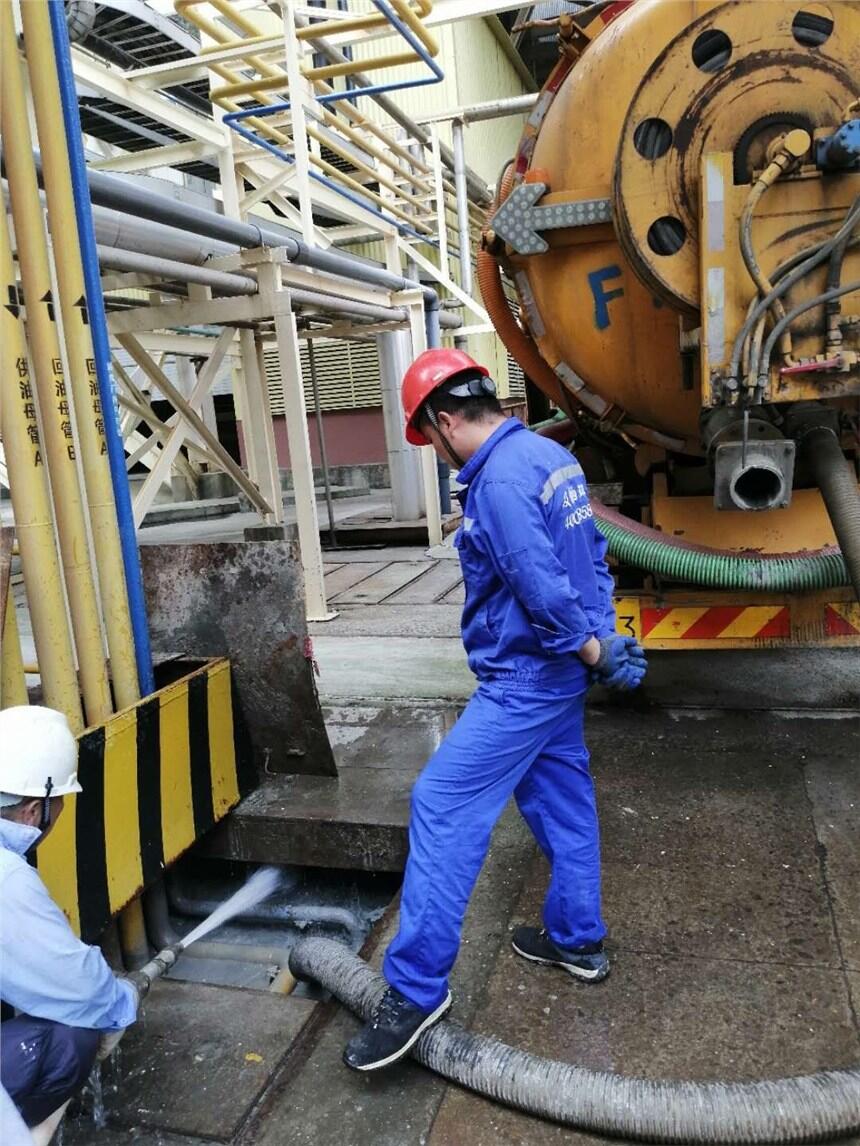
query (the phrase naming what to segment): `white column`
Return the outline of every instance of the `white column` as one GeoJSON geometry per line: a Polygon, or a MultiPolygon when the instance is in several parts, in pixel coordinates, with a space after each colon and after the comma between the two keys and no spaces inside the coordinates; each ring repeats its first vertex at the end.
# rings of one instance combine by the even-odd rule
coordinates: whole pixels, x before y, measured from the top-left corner
{"type": "Polygon", "coordinates": [[[248,471],[250,476],[267,502],[272,506],[273,513],[265,519],[270,524],[281,524],[284,519],[283,503],[277,466],[274,432],[265,373],[261,372],[254,331],[242,328],[239,332],[242,361],[243,411],[243,432],[248,471]]]}
{"type": "MultiPolygon", "coordinates": [[[[420,448],[425,508],[428,530],[428,539],[430,547],[442,544],[443,540],[436,455],[431,446],[420,448]]],[[[427,349],[426,334],[424,320],[423,295],[418,290],[405,292],[396,298],[397,303],[408,305],[410,322],[411,345],[411,354],[413,359],[427,349]]]]}
{"type": "Polygon", "coordinates": [[[308,620],[327,620],[333,616],[327,606],[311,454],[301,369],[299,343],[295,314],[278,307],[281,312],[274,315],[284,399],[285,415],[296,509],[299,542],[305,582],[306,607],[308,620]]]}
{"type": "Polygon", "coordinates": [[[392,496],[393,518],[398,521],[415,521],[423,514],[423,506],[420,451],[405,441],[404,420],[400,396],[402,378],[411,360],[411,340],[408,331],[378,334],[376,339],[379,357],[384,427],[392,496]]]}

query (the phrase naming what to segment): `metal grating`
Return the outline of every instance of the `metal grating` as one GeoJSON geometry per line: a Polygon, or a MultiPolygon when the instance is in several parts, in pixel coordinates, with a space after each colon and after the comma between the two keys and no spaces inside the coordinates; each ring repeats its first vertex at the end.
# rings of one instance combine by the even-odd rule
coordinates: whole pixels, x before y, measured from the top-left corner
{"type": "MultiPolygon", "coordinates": [[[[140,112],[103,97],[81,96],[79,100],[79,109],[83,133],[132,153],[158,146],[188,141],[189,137],[180,131],[153,119],[140,112]]],[[[176,165],[176,169],[212,182],[219,182],[218,168],[213,164],[201,161],[196,161],[185,164],[176,165]]]]}
{"type": "MultiPolygon", "coordinates": [[[[314,342],[314,357],[322,411],[343,410],[380,406],[382,401],[378,355],[375,341],[316,338],[314,342]]],[[[277,348],[271,347],[263,352],[272,413],[284,416],[284,402],[277,348]]],[[[303,342],[300,347],[300,354],[306,407],[311,412],[314,408],[313,394],[310,379],[307,343],[303,342]]]]}

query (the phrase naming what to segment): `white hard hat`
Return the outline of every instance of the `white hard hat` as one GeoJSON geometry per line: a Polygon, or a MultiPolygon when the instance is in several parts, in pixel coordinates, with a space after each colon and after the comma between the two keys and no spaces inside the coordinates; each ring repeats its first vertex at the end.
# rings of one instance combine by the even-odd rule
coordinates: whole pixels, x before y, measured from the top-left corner
{"type": "Polygon", "coordinates": [[[77,780],[78,747],[64,714],[51,708],[25,704],[0,710],[0,807],[17,803],[23,798],[43,798],[47,795],[60,796],[83,791],[77,780]]]}

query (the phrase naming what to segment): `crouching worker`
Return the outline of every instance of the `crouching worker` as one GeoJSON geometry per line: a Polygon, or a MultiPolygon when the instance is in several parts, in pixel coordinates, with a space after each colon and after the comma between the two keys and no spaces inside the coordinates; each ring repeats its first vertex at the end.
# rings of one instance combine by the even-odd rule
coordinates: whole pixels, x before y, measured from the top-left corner
{"type": "Polygon", "coordinates": [[[62,712],[38,706],[19,706],[0,711],[0,1001],[19,1014],[0,1023],[0,1082],[37,1142],[48,1142],[69,1101],[86,1080],[96,1058],[118,1042],[118,1034],[135,1021],[139,998],[133,983],[115,977],[98,948],[85,945],[74,934],[26,855],[46,838],[62,811],[65,796],[82,790],[77,780],[77,743],[62,712]]]}
{"type": "Polygon", "coordinates": [[[615,688],[636,688],[647,669],[643,652],[632,638],[616,637],[612,579],[605,561],[606,542],[597,528],[580,464],[562,446],[528,431],[519,420],[505,417],[486,369],[459,350],[438,349],[421,354],[404,377],[402,396],[410,443],[432,444],[439,457],[454,464],[466,489],[458,545],[466,592],[461,634],[478,687],[457,724],[422,772],[412,793],[408,860],[402,889],[399,932],[386,953],[383,970],[389,986],[374,1017],[345,1048],[344,1063],[355,1070],[372,1071],[399,1060],[452,1003],[447,980],[458,951],[463,918],[495,825],[512,794],[553,869],[540,927],[522,927],[513,934],[514,950],[528,961],[556,966],[585,982],[597,982],[609,974],[601,912],[598,820],[583,731],[585,693],[594,679],[615,688]]]}

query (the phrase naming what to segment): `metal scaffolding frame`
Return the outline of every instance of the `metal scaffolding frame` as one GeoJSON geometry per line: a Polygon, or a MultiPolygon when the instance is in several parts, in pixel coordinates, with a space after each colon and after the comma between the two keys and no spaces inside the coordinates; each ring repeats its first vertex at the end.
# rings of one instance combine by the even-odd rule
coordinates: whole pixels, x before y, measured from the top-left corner
{"type": "MultiPolygon", "coordinates": [[[[127,109],[129,130],[139,123],[140,144],[126,152],[106,139],[91,141],[100,157],[88,164],[127,470],[140,463],[149,471],[132,504],[134,523],[139,528],[164,482],[180,476],[196,498],[206,471],[226,472],[266,524],[282,524],[284,516],[263,350],[274,344],[278,348],[309,618],[331,617],[327,608],[299,345],[316,337],[375,339],[400,331],[414,355],[438,340],[440,326],[475,333],[491,330],[488,314],[472,295],[471,256],[489,190],[466,164],[460,136],[453,152],[440,140],[437,126],[414,123],[386,93],[410,84],[390,79],[392,67],[415,58],[439,77],[432,26],[476,15],[475,7],[418,0],[374,0],[375,10],[360,15],[303,9],[279,0],[280,23],[272,22],[272,4],[257,6],[225,0],[177,0],[177,9],[200,30],[199,50],[171,45],[169,62],[130,68],[113,52],[110,65],[87,50],[71,53],[78,90],[110,102],[111,116],[127,109]],[[134,181],[154,171],[204,163],[219,170],[223,215],[203,212],[179,199],[161,217],[148,213],[159,196],[140,192],[134,181]],[[239,465],[218,440],[210,391],[227,361],[235,363],[233,389],[243,433],[245,468],[239,465]],[[348,247],[367,242],[382,244],[383,267],[349,253],[348,247]],[[163,419],[152,404],[161,396],[174,413],[163,419]],[[395,32],[402,37],[402,51],[381,40],[395,32]],[[205,115],[204,81],[208,81],[213,115],[205,115]]],[[[427,447],[420,451],[421,495],[431,545],[443,538],[436,459],[427,447]]],[[[402,429],[390,415],[386,420],[390,458],[403,448],[402,429]]],[[[414,504],[414,494],[394,504],[414,504]]]]}

